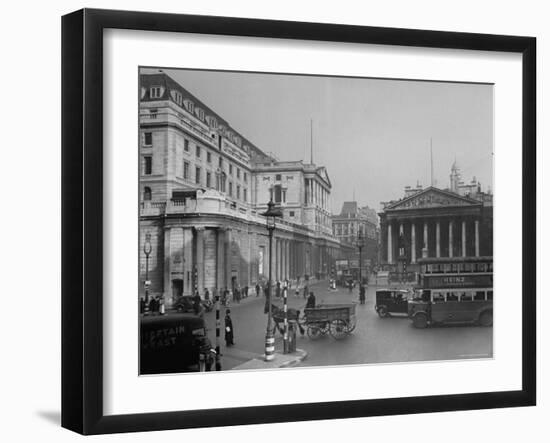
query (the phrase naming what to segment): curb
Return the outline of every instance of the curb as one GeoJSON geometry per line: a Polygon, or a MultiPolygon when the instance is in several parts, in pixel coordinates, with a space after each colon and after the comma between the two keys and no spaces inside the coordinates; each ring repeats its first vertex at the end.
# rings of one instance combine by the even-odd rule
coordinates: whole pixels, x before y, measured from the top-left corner
{"type": "Polygon", "coordinates": [[[266,362],[263,355],[258,355],[258,358],[254,358],[231,369],[234,370],[254,370],[271,369],[286,368],[294,366],[304,360],[308,354],[305,350],[300,349],[296,349],[295,353],[291,354],[292,355],[276,353],[273,355],[275,356],[274,360],[270,362],[266,362]]]}

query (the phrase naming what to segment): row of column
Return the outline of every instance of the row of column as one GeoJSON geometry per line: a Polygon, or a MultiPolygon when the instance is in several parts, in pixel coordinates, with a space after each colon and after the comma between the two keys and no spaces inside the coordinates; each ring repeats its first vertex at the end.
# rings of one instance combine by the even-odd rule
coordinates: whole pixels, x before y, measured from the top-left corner
{"type": "Polygon", "coordinates": [[[314,179],[311,178],[307,180],[306,188],[307,192],[307,196],[306,198],[308,205],[316,205],[328,211],[329,203],[329,192],[314,179]]]}
{"type": "MultiPolygon", "coordinates": [[[[394,247],[392,233],[392,224],[388,222],[387,237],[387,253],[388,263],[394,263],[393,251],[394,247]]],[[[467,252],[467,237],[466,220],[461,220],[461,256],[466,258],[467,252]]],[[[428,222],[424,221],[423,225],[422,246],[422,256],[427,258],[429,253],[428,234],[428,222]]],[[[411,222],[411,263],[415,263],[417,259],[416,254],[416,223],[411,222]]],[[[437,220],[435,226],[435,234],[436,240],[435,257],[441,257],[441,221],[437,220]]],[[[453,257],[454,243],[454,220],[449,220],[448,225],[449,257],[453,257]]],[[[474,232],[475,240],[475,255],[477,258],[480,254],[479,227],[479,220],[475,220],[474,223],[475,228],[474,232]]],[[[404,235],[404,226],[402,222],[399,225],[399,236],[404,235]]],[[[405,251],[400,251],[400,255],[405,251]]]]}

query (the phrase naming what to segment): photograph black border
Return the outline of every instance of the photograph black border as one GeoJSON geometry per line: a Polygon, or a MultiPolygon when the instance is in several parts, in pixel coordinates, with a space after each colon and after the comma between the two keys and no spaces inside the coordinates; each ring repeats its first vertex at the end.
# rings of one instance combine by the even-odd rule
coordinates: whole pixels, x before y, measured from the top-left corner
{"type": "Polygon", "coordinates": [[[99,434],[314,420],[527,406],[536,405],[536,38],[526,37],[284,21],[142,12],[84,9],[62,16],[62,323],[62,426],[82,434],[99,434]],[[518,53],[522,55],[522,301],[522,389],[510,391],[361,400],[159,412],[122,415],[105,415],[103,411],[103,85],[103,33],[104,29],[119,29],[302,40],[518,53]]]}

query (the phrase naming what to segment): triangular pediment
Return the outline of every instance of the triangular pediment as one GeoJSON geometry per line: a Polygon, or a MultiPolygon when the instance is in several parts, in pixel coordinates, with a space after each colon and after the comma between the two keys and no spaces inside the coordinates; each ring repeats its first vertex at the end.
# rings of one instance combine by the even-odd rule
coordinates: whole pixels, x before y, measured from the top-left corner
{"type": "Polygon", "coordinates": [[[329,186],[331,186],[331,182],[329,178],[328,173],[325,167],[319,167],[316,172],[317,172],[319,176],[329,184],[329,186]]]}
{"type": "Polygon", "coordinates": [[[462,206],[466,207],[477,206],[482,203],[467,197],[464,197],[449,191],[443,190],[437,188],[429,187],[413,195],[387,206],[384,210],[402,210],[413,209],[462,206]]]}

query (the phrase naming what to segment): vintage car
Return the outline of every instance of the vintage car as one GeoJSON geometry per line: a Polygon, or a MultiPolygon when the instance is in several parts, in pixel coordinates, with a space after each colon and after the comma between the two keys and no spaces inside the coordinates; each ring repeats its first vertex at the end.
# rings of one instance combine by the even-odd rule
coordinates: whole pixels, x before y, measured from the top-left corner
{"type": "Polygon", "coordinates": [[[408,300],[410,292],[404,289],[397,289],[386,288],[376,290],[376,298],[375,309],[379,316],[382,318],[388,317],[395,313],[404,314],[408,314],[408,300]]]}
{"type": "Polygon", "coordinates": [[[174,313],[166,316],[145,316],[140,318],[140,374],[153,374],[187,372],[209,370],[214,360],[215,353],[208,338],[204,319],[190,314],[178,314],[174,313]]]}
{"type": "Polygon", "coordinates": [[[178,312],[183,313],[193,313],[194,311],[194,301],[193,296],[189,295],[181,295],[183,296],[179,296],[174,304],[174,307],[178,312]]]}

